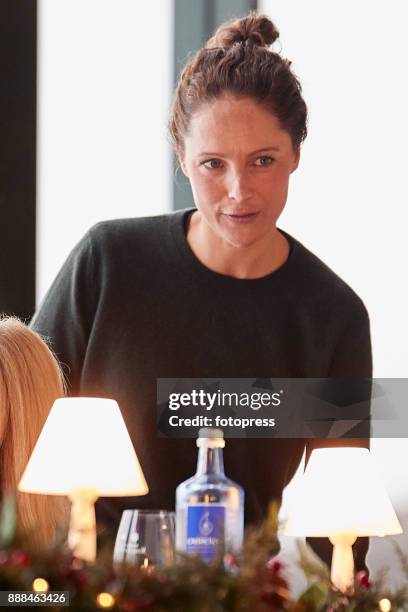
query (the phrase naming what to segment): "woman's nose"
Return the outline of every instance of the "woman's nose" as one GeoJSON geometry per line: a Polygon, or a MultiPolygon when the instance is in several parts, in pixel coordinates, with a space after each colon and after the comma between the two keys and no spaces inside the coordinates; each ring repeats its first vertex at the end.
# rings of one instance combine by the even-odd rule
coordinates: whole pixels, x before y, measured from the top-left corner
{"type": "Polygon", "coordinates": [[[227,180],[227,188],[229,200],[230,199],[234,200],[238,203],[243,202],[249,199],[252,195],[252,190],[249,183],[248,177],[245,177],[244,173],[234,172],[236,173],[231,173],[227,180]]]}

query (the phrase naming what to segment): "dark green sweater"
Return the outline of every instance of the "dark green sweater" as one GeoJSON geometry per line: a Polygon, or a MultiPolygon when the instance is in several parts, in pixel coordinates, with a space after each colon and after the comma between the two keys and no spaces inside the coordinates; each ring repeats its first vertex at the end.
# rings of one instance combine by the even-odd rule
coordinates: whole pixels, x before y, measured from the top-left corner
{"type": "MultiPolygon", "coordinates": [[[[186,242],[185,229],[189,210],[156,217],[124,219],[99,223],[88,232],[71,253],[33,319],[32,328],[48,338],[65,371],[71,395],[111,397],[118,401],[150,489],[146,497],[104,500],[97,503],[98,517],[111,517],[115,528],[122,509],[127,507],[174,508],[176,486],[196,471],[196,449],[193,439],[159,439],[156,430],[156,378],[161,377],[184,378],[353,377],[370,377],[372,370],[368,315],[362,301],[340,278],[296,240],[285,233],[290,245],[290,254],[284,265],[268,276],[257,279],[238,279],[213,272],[199,262],[186,242]]],[[[245,488],[245,521],[252,522],[263,518],[270,498],[281,498],[283,489],[295,473],[305,446],[304,439],[229,439],[223,456],[227,475],[245,488]]],[[[309,453],[313,446],[330,445],[331,441],[311,440],[307,444],[309,453]]],[[[367,541],[361,542],[357,566],[362,566],[367,541]]],[[[366,442],[354,439],[354,445],[366,442]]]]}

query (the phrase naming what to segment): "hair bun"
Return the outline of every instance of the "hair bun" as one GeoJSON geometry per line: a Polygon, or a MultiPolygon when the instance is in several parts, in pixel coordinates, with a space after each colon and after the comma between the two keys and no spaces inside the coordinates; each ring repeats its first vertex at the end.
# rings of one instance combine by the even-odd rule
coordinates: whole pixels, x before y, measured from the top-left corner
{"type": "Polygon", "coordinates": [[[242,18],[233,20],[219,27],[213,36],[206,44],[206,48],[219,48],[217,47],[229,48],[238,43],[243,43],[250,41],[254,46],[267,47],[272,45],[279,36],[279,32],[271,20],[264,15],[258,15],[255,11],[251,11],[248,15],[242,18]]]}

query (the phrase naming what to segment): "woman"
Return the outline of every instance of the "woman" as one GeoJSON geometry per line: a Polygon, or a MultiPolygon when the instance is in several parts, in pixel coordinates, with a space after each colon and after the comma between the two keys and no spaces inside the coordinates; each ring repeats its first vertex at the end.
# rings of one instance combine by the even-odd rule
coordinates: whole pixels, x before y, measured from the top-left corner
{"type": "MultiPolygon", "coordinates": [[[[189,178],[197,208],[157,217],[103,222],[92,228],[74,249],[51,288],[33,322],[34,329],[50,337],[58,357],[68,366],[70,394],[104,395],[118,400],[150,487],[149,495],[135,502],[138,506],[174,508],[174,488],[195,471],[195,450],[191,440],[158,439],[156,431],[156,379],[160,377],[182,378],[307,377],[371,377],[371,356],[368,314],[359,297],[313,254],[275,224],[286,203],[289,178],[299,163],[300,147],[306,135],[307,113],[299,82],[290,69],[290,62],[267,49],[279,35],[269,18],[253,14],[221,27],[183,70],[175,93],[170,130],[181,167],[189,178]]],[[[230,440],[225,448],[227,474],[246,489],[246,522],[257,521],[264,515],[269,498],[281,498],[283,488],[292,477],[304,452],[305,440],[230,440]]],[[[130,499],[115,504],[117,509],[136,504],[130,499]]],[[[111,501],[104,509],[114,517],[114,505],[111,501]]],[[[308,451],[322,441],[310,440],[308,451]]],[[[366,444],[366,440],[356,439],[354,444],[366,444]]]]}
{"type": "Polygon", "coordinates": [[[0,494],[12,494],[16,496],[17,516],[17,526],[22,536],[30,545],[44,545],[51,544],[56,534],[58,527],[65,528],[68,520],[68,504],[64,498],[41,495],[35,495],[18,492],[17,486],[53,403],[56,399],[64,394],[64,382],[57,362],[50,350],[37,334],[15,318],[1,318],[0,323],[0,494]]]}

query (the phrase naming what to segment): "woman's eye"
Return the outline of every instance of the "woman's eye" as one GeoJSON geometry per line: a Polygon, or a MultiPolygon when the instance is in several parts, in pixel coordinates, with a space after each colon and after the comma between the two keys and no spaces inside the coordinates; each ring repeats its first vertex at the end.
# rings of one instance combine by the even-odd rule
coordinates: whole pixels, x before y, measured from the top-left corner
{"type": "Polygon", "coordinates": [[[263,167],[271,165],[273,161],[274,161],[272,157],[268,156],[262,156],[258,158],[257,159],[255,163],[257,165],[263,167]]]}
{"type": "Polygon", "coordinates": [[[206,168],[211,169],[217,169],[221,167],[221,163],[220,160],[215,159],[211,159],[203,162],[202,163],[206,168]]]}

